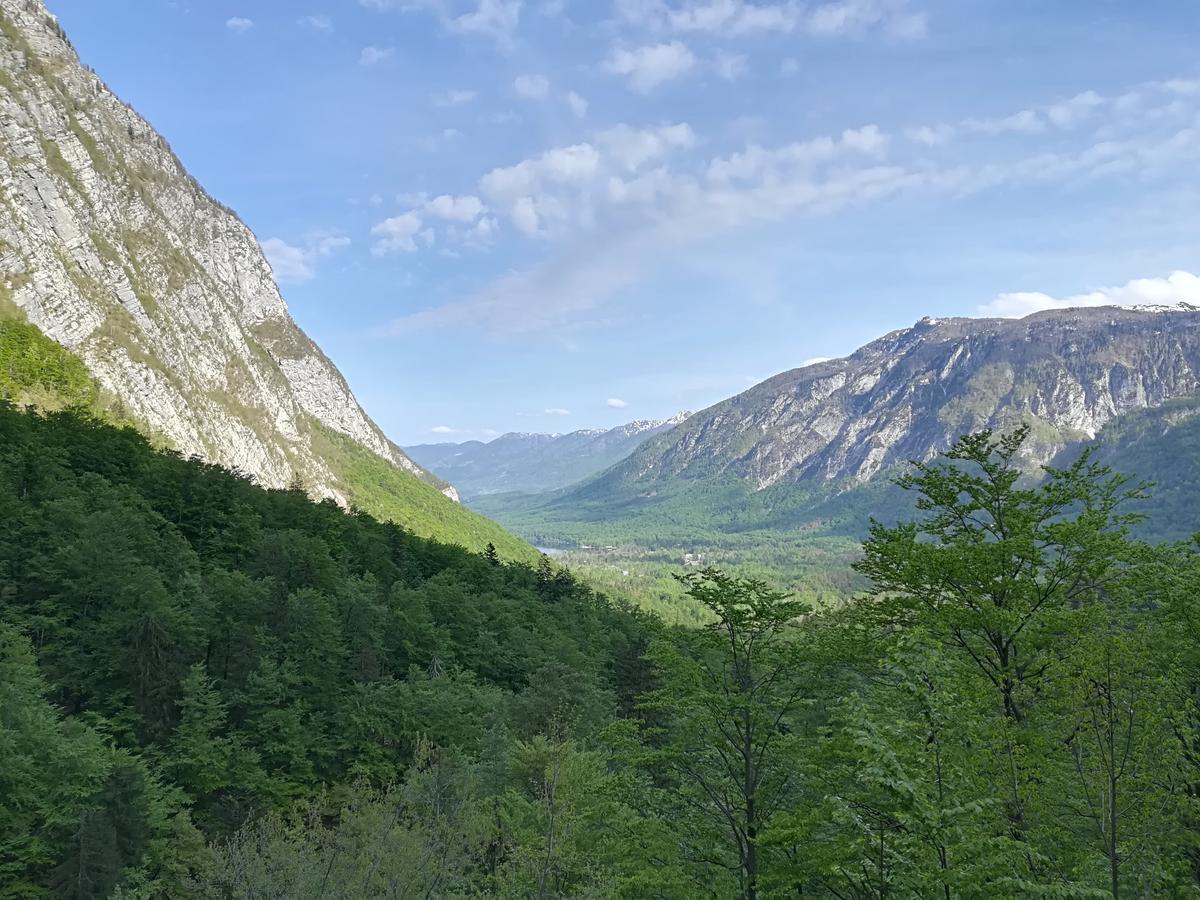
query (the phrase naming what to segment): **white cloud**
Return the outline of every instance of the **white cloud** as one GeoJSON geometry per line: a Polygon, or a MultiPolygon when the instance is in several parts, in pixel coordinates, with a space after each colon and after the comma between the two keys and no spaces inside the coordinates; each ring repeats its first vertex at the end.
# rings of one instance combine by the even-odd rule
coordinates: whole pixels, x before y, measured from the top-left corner
{"type": "Polygon", "coordinates": [[[1185,96],[1200,96],[1200,79],[1172,79],[1162,83],[1162,87],[1172,93],[1185,96]]]}
{"type": "Polygon", "coordinates": [[[695,64],[695,57],[686,45],[678,41],[631,48],[614,48],[603,68],[610,73],[625,77],[630,88],[639,93],[648,93],[663,84],[681,76],[693,68],[695,64]]]}
{"type": "Polygon", "coordinates": [[[728,81],[734,81],[745,75],[749,69],[746,54],[735,54],[724,51],[718,51],[715,61],[715,67],[719,76],[728,81]]]}
{"type": "Polygon", "coordinates": [[[427,201],[424,205],[424,211],[431,216],[441,219],[466,223],[472,222],[482,213],[486,211],[486,207],[478,197],[471,195],[463,196],[441,195],[427,201]]]}
{"type": "Polygon", "coordinates": [[[372,253],[376,255],[385,255],[395,252],[415,252],[417,248],[414,238],[422,229],[423,224],[420,216],[413,211],[383,220],[372,227],[371,232],[377,239],[372,246],[372,253]]]}
{"type": "Polygon", "coordinates": [[[1165,278],[1145,278],[1132,280],[1121,286],[1101,288],[1085,293],[1059,298],[1039,292],[1016,292],[1000,294],[990,302],[979,307],[977,311],[980,316],[1018,318],[1043,310],[1104,306],[1136,306],[1140,305],[1171,306],[1183,303],[1200,306],[1200,276],[1184,271],[1175,271],[1165,278]]]}
{"type": "Polygon", "coordinates": [[[559,417],[563,417],[571,415],[571,411],[568,409],[557,407],[544,409],[544,415],[559,417]]]}
{"type": "Polygon", "coordinates": [[[923,151],[923,145],[948,139],[966,129],[959,125],[900,128],[909,139],[896,145],[874,124],[777,146],[746,145],[743,149],[717,157],[700,157],[695,151],[705,143],[684,124],[642,129],[620,126],[596,133],[586,142],[554,148],[513,165],[493,169],[479,179],[477,193],[491,210],[492,228],[505,228],[546,241],[550,256],[534,267],[501,275],[475,292],[390,324],[391,334],[422,327],[473,326],[502,332],[573,327],[610,320],[601,308],[644,275],[696,244],[764,221],[825,215],[849,206],[875,204],[904,192],[954,198],[1016,186],[1053,188],[1090,181],[1132,179],[1145,183],[1181,169],[1190,173],[1200,161],[1200,130],[1189,119],[1166,110],[1180,98],[1163,86],[1140,86],[1146,101],[1118,113],[1115,102],[1079,101],[1079,108],[1094,106],[1098,128],[1059,128],[1050,117],[1051,104],[1027,107],[1042,123],[1042,130],[1014,130],[1003,140],[985,141],[978,130],[970,143],[952,144],[933,161],[923,151]]]}
{"type": "Polygon", "coordinates": [[[303,246],[292,245],[280,238],[274,237],[263,241],[261,246],[278,280],[282,282],[302,283],[313,279],[316,275],[316,264],[318,259],[328,256],[350,244],[350,238],[336,233],[314,232],[308,238],[303,246]]]}
{"type": "Polygon", "coordinates": [[[446,30],[456,33],[489,37],[503,44],[509,43],[518,26],[523,5],[522,0],[473,0],[464,12],[462,4],[451,4],[443,0],[359,0],[361,5],[381,12],[395,10],[409,13],[422,11],[434,15],[446,30]]]}
{"type": "Polygon", "coordinates": [[[695,142],[695,135],[685,122],[648,129],[636,129],[623,124],[598,133],[593,141],[551,149],[538,157],[525,160],[513,166],[494,169],[479,180],[480,194],[522,234],[545,236],[585,225],[592,219],[595,206],[646,200],[655,188],[652,176],[640,181],[631,177],[649,163],[667,158],[672,152],[691,147],[695,142]]]}
{"type": "Polygon", "coordinates": [[[806,24],[809,31],[815,34],[835,35],[861,33],[877,26],[895,37],[910,39],[923,37],[927,30],[927,20],[925,14],[911,11],[906,0],[838,0],[817,6],[809,16],[806,24]]]}
{"type": "Polygon", "coordinates": [[[527,235],[537,234],[541,231],[543,215],[559,221],[566,217],[566,209],[554,193],[570,186],[586,184],[593,180],[600,167],[600,155],[592,145],[585,143],[549,150],[538,158],[526,160],[514,166],[495,169],[480,178],[480,190],[491,203],[505,212],[516,227],[527,235]]]}
{"type": "Polygon", "coordinates": [[[828,36],[860,34],[873,29],[879,29],[894,37],[909,39],[924,36],[927,26],[925,15],[911,10],[908,0],[839,0],[813,5],[787,0],[783,2],[749,2],[745,0],[687,0],[673,7],[663,0],[618,0],[618,9],[623,18],[630,23],[662,32],[695,33],[736,37],[772,32],[787,34],[797,32],[828,36]]]}
{"type": "Polygon", "coordinates": [[[459,433],[459,430],[445,425],[438,425],[430,429],[431,433],[442,435],[451,435],[459,433]]]}
{"type": "Polygon", "coordinates": [[[832,357],[815,356],[817,357],[811,357],[806,359],[801,362],[800,367],[802,368],[818,364],[824,362],[829,361],[832,357]]]}
{"type": "Polygon", "coordinates": [[[523,3],[519,0],[479,0],[475,10],[450,19],[448,24],[451,29],[462,33],[476,34],[490,37],[502,43],[506,43],[510,41],[518,26],[523,3]]]}
{"type": "Polygon", "coordinates": [[[540,218],[533,198],[526,196],[518,199],[511,210],[511,220],[515,227],[524,234],[531,236],[537,234],[540,229],[540,218]]]}
{"type": "Polygon", "coordinates": [[[668,12],[668,24],[673,30],[737,35],[768,31],[779,31],[786,32],[794,30],[801,21],[801,14],[796,4],[752,4],[736,0],[710,0],[710,2],[693,2],[668,12]]]}
{"type": "Polygon", "coordinates": [[[499,230],[499,222],[493,217],[484,215],[468,229],[455,231],[450,237],[466,246],[478,248],[490,245],[499,230]]]}
{"type": "Polygon", "coordinates": [[[544,100],[548,95],[550,86],[549,82],[545,77],[538,75],[520,75],[514,79],[513,90],[520,97],[533,100],[544,100]]]}
{"type": "Polygon", "coordinates": [[[882,155],[887,145],[888,139],[875,124],[871,124],[858,129],[848,129],[843,132],[841,139],[842,145],[848,149],[868,155],[882,155]]]}
{"type": "Polygon", "coordinates": [[[621,124],[597,134],[596,141],[606,152],[607,157],[613,160],[623,169],[630,172],[636,171],[647,163],[661,159],[674,150],[692,147],[695,143],[695,134],[687,123],[680,123],[649,129],[637,129],[621,124]]]}
{"type": "Polygon", "coordinates": [[[917,126],[906,129],[905,136],[913,142],[930,147],[939,146],[947,143],[954,137],[954,130],[952,126],[942,124],[935,126],[917,126]]]}
{"type": "Polygon", "coordinates": [[[271,238],[262,242],[262,249],[279,281],[305,282],[315,277],[315,271],[308,256],[303,248],[291,245],[279,238],[271,238]]]}
{"type": "Polygon", "coordinates": [[[1093,91],[1086,91],[1064,101],[1049,106],[1046,110],[1046,116],[1051,123],[1059,128],[1073,128],[1091,116],[1106,101],[1100,95],[1093,91]]]}
{"type": "Polygon", "coordinates": [[[302,17],[298,20],[298,24],[302,27],[321,32],[328,32],[333,30],[333,23],[330,17],[326,15],[307,15],[302,17]]]}
{"type": "Polygon", "coordinates": [[[567,93],[566,98],[567,103],[573,114],[578,118],[586,116],[588,109],[588,101],[573,90],[567,93]]]}
{"type": "Polygon", "coordinates": [[[359,59],[360,64],[364,66],[374,66],[388,59],[394,55],[394,48],[389,47],[385,48],[373,46],[368,46],[362,49],[359,59]]]}
{"type": "Polygon", "coordinates": [[[963,122],[963,127],[969,130],[990,135],[996,135],[1008,132],[1017,132],[1029,134],[1039,133],[1046,129],[1046,124],[1039,112],[1033,109],[1025,109],[1004,117],[984,119],[969,119],[963,122]]]}
{"type": "Polygon", "coordinates": [[[229,30],[237,34],[243,34],[250,30],[254,24],[252,19],[241,17],[231,17],[225,21],[225,27],[229,30]]]}
{"type": "Polygon", "coordinates": [[[477,97],[477,93],[473,90],[461,89],[452,89],[433,96],[432,101],[435,106],[444,107],[455,107],[465,105],[474,101],[477,97]]]}
{"type": "Polygon", "coordinates": [[[626,408],[628,404],[625,400],[617,398],[607,398],[606,404],[609,408],[618,409],[626,408]]]}

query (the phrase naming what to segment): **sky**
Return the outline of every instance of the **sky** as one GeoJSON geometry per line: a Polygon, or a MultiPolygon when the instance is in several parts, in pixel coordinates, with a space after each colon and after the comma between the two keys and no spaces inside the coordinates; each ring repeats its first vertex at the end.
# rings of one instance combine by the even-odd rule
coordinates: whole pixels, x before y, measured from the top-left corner
{"type": "Polygon", "coordinates": [[[340,367],[367,410],[399,444],[486,439],[507,431],[567,431],[697,410],[813,359],[835,357],[924,316],[1019,315],[1053,306],[1200,300],[1200,5],[1180,0],[442,0],[47,0],[84,60],[157,129],[208,191],[239,214],[261,241],[296,320],[340,367]]]}

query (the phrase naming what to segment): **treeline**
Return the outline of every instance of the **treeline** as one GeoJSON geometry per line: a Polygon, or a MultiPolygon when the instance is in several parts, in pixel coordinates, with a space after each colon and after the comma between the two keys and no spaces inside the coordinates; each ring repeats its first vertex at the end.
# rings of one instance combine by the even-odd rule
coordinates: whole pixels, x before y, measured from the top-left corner
{"type": "MultiPolygon", "coordinates": [[[[601,729],[632,709],[647,684],[646,648],[656,626],[650,618],[597,597],[562,571],[508,564],[411,535],[398,526],[308,500],[301,491],[265,490],[220,468],[153,450],[141,436],[75,413],[28,414],[0,407],[0,897],[106,897],[119,887],[129,896],[184,896],[208,880],[213,858],[205,845],[272,811],[286,816],[319,800],[324,822],[357,786],[387,786],[417,778],[414,760],[479,759],[496,746],[511,751],[548,733],[594,744],[601,729]]],[[[508,853],[496,849],[496,873],[508,853]]],[[[304,896],[282,888],[272,896],[304,896]]]]}
{"type": "Polygon", "coordinates": [[[875,589],[835,609],[812,609],[761,582],[707,570],[685,576],[690,599],[708,610],[709,625],[675,629],[596,594],[547,562],[535,569],[412,537],[402,529],[285,491],[265,491],[226,471],[152,450],[141,438],[74,414],[30,415],[0,408],[0,896],[19,897],[376,897],[881,898],[1194,896],[1200,889],[1200,559],[1193,545],[1149,546],[1130,539],[1127,508],[1143,491],[1085,458],[1027,487],[1016,462],[1023,434],[973,436],[902,481],[918,508],[914,521],[873,527],[858,569],[875,589]]]}

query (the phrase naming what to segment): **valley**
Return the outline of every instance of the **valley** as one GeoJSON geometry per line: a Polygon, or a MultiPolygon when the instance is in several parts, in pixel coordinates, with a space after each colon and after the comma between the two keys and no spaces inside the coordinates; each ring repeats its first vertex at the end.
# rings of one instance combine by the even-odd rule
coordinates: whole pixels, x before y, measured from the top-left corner
{"type": "Polygon", "coordinates": [[[1110,5],[1100,17],[1036,5],[672,0],[583,4],[502,0],[242,5],[0,0],[0,900],[593,900],[1194,897],[1200,894],[1200,276],[1129,277],[1130,267],[1191,262],[1200,84],[1193,76],[1196,24],[1168,6],[1110,5]]]}
{"type": "MultiPolygon", "coordinates": [[[[1022,462],[1033,478],[1043,465],[1060,465],[1094,442],[1101,458],[1123,471],[1190,491],[1180,473],[1164,471],[1166,447],[1189,439],[1200,361],[1200,311],[1186,306],[1173,309],[1103,309],[1041,314],[1022,320],[927,320],[873,342],[850,356],[783,374],[641,441],[628,457],[572,486],[532,493],[491,493],[470,498],[471,506],[537,544],[569,548],[563,559],[610,590],[621,591],[674,620],[683,591],[670,574],[684,569],[688,553],[733,572],[754,573],[819,605],[844,599],[866,585],[848,574],[872,518],[891,523],[914,511],[892,482],[912,459],[925,463],[969,431],[1030,427],[1022,462]]],[[[1200,529],[1200,515],[1172,502],[1170,515],[1155,517],[1142,528],[1147,536],[1180,538],[1200,529]]]]}

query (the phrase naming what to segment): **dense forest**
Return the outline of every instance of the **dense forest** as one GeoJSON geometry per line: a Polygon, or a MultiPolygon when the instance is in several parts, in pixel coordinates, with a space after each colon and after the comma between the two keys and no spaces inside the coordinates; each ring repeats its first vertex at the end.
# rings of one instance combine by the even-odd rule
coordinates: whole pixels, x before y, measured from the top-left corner
{"type": "Polygon", "coordinates": [[[242,476],[153,447],[139,435],[74,411],[31,413],[0,405],[0,897],[432,897],[825,898],[1194,896],[1200,889],[1200,556],[1192,543],[1145,545],[1130,535],[1146,490],[1084,456],[1030,486],[1016,461],[1024,434],[970,436],[899,483],[916,500],[911,520],[873,524],[856,570],[870,589],[844,603],[812,607],[756,579],[692,568],[682,582],[705,624],[681,628],[597,593],[545,559],[537,567],[416,537],[399,526],[307,498],[301,490],[264,490],[242,476]]]}

